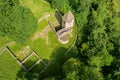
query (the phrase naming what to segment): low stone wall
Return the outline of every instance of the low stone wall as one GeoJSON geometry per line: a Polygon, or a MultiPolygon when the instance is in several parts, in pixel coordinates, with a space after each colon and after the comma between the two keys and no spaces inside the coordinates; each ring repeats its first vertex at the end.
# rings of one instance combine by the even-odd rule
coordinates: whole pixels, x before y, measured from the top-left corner
{"type": "Polygon", "coordinates": [[[12,56],[23,69],[27,72],[32,70],[35,66],[41,62],[45,65],[46,68],[47,65],[48,64],[44,62],[43,59],[38,56],[34,51],[29,55],[22,61],[19,60],[9,48],[8,46],[4,47],[3,49],[0,53],[1,54],[5,52],[6,51],[12,56]],[[26,59],[27,60],[33,55],[35,55],[38,59],[39,60],[35,62],[31,67],[27,69],[23,64],[25,61],[26,63],[26,59]]]}

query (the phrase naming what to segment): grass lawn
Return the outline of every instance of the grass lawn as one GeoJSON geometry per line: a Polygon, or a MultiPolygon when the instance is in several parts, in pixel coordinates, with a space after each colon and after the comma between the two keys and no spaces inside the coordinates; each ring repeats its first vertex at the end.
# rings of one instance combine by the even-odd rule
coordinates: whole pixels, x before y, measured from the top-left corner
{"type": "Polygon", "coordinates": [[[32,56],[26,60],[23,64],[28,70],[38,59],[33,53],[32,56]]]}
{"type": "Polygon", "coordinates": [[[0,49],[5,46],[7,45],[5,44],[11,42],[11,39],[6,36],[7,37],[0,37],[0,49]]]}
{"type": "Polygon", "coordinates": [[[0,80],[15,80],[17,77],[17,75],[18,71],[22,68],[20,66],[12,56],[6,51],[2,54],[0,54],[0,80]]]}
{"type": "Polygon", "coordinates": [[[22,0],[23,4],[27,7],[30,8],[33,13],[37,19],[38,19],[44,15],[44,13],[50,12],[49,13],[53,11],[53,9],[51,9],[50,4],[47,2],[43,0],[22,0]]]}
{"type": "Polygon", "coordinates": [[[46,40],[39,38],[39,39],[33,42],[28,43],[31,48],[41,57],[44,58],[49,59],[50,53],[50,49],[46,44],[46,40]]]}
{"type": "Polygon", "coordinates": [[[32,51],[31,48],[27,48],[28,45],[24,44],[15,43],[17,44],[9,46],[10,49],[17,58],[21,61],[30,54],[31,54],[32,51]]]}
{"type": "Polygon", "coordinates": [[[47,19],[43,19],[42,21],[38,23],[38,31],[42,31],[48,24],[49,23],[45,20],[47,19]]]}
{"type": "MultiPolygon", "coordinates": [[[[73,36],[70,40],[68,44],[64,45],[59,42],[55,35],[52,31],[51,28],[50,30],[45,36],[45,38],[40,37],[36,40],[34,41],[30,40],[32,39],[30,38],[34,36],[32,34],[31,37],[25,42],[27,43],[20,45],[22,44],[17,44],[16,42],[16,45],[10,46],[10,47],[15,54],[17,55],[17,53],[23,49],[26,45],[30,46],[30,48],[34,50],[40,57],[44,59],[48,59],[49,60],[51,55],[55,49],[60,48],[58,47],[62,47],[69,48],[69,47],[74,40],[75,32],[73,28],[73,36]],[[48,42],[47,40],[48,37],[48,42]]],[[[56,26],[58,23],[55,16],[54,15],[55,12],[51,9],[50,4],[43,0],[32,0],[30,1],[26,0],[22,0],[23,4],[27,7],[31,9],[31,10],[36,17],[38,19],[44,15],[45,12],[46,14],[46,12],[50,14],[50,16],[48,18],[53,25],[56,26]],[[38,14],[40,13],[43,15],[38,14]]],[[[42,32],[42,30],[44,30],[48,24],[46,20],[47,19],[43,19],[42,21],[38,23],[38,30],[37,28],[36,32],[42,32]]],[[[40,36],[39,33],[38,35],[40,36]]]]}
{"type": "MultiPolygon", "coordinates": [[[[14,45],[8,45],[9,47],[12,51],[17,57],[18,58],[21,60],[25,57],[24,54],[29,55],[29,52],[30,54],[33,49],[42,59],[50,61],[49,60],[52,58],[50,57],[55,55],[53,54],[61,54],[65,53],[70,46],[73,42],[75,38],[75,26],[73,29],[73,33],[72,37],[67,45],[66,43],[65,45],[60,43],[55,35],[52,31],[51,29],[46,33],[42,33],[44,34],[45,34],[45,35],[41,37],[39,34],[45,30],[48,25],[47,21],[45,20],[47,19],[43,19],[42,21],[38,23],[38,27],[35,33],[37,32],[38,37],[36,40],[32,40],[33,37],[34,39],[34,34],[29,37],[24,44],[20,44],[16,42],[14,45]],[[29,50],[25,47],[28,46],[31,48],[29,50]],[[58,50],[59,48],[59,52],[58,50]]],[[[58,24],[58,23],[55,16],[54,15],[55,12],[54,11],[46,1],[42,0],[22,0],[23,4],[27,7],[31,9],[32,12],[38,20],[46,13],[48,13],[51,15],[48,18],[51,23],[55,26],[59,25],[58,24]]],[[[23,64],[28,68],[39,59],[35,58],[37,57],[33,55],[34,56],[32,56],[23,64]]],[[[5,37],[1,37],[0,40],[0,48],[4,46],[11,41],[9,38],[5,37]]],[[[40,69],[40,70],[44,67],[43,63],[40,63],[40,65],[37,65],[33,71],[40,69]]],[[[7,59],[5,58],[3,58],[1,59],[0,60],[1,61],[3,59],[3,61],[7,59]]],[[[16,63],[14,60],[13,63],[16,63]]],[[[11,56],[10,59],[12,58],[13,59],[11,56]]],[[[12,71],[12,69],[9,70],[12,71]]],[[[3,71],[5,71],[4,69],[3,71]]],[[[1,73],[0,75],[1,77],[1,73]]],[[[4,80],[3,78],[2,80],[4,80]]]]}

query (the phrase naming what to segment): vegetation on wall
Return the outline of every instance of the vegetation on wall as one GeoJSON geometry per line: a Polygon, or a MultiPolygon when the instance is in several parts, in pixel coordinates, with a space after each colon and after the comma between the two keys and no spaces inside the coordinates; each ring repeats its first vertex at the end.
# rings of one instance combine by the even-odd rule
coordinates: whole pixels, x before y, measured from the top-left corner
{"type": "Polygon", "coordinates": [[[0,0],[0,36],[8,36],[14,40],[14,41],[22,43],[25,42],[30,35],[33,34],[37,27],[37,21],[36,19],[31,12],[30,9],[28,9],[24,7],[20,6],[18,0],[0,0]]]}

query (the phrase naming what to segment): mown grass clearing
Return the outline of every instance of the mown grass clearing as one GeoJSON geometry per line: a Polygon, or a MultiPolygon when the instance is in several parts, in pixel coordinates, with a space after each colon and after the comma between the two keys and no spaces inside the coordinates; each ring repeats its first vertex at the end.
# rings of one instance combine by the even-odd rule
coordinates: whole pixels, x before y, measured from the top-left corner
{"type": "Polygon", "coordinates": [[[45,13],[49,12],[49,13],[53,11],[53,9],[51,9],[50,4],[43,0],[22,0],[22,2],[26,7],[30,8],[33,13],[37,19],[41,18],[44,14],[45,13]]]}
{"type": "Polygon", "coordinates": [[[20,69],[21,71],[21,67],[20,66],[12,56],[6,51],[1,54],[0,55],[0,80],[15,80],[17,78],[17,74],[20,69]]]}
{"type": "Polygon", "coordinates": [[[4,47],[5,45],[6,47],[6,43],[8,43],[12,41],[11,39],[6,36],[7,37],[0,37],[0,48],[4,47]]]}
{"type": "Polygon", "coordinates": [[[43,19],[42,21],[38,23],[38,31],[42,31],[48,24],[49,23],[45,20],[47,19],[43,19]]]}
{"type": "MultiPolygon", "coordinates": [[[[75,26],[73,30],[73,35],[68,44],[65,45],[60,43],[57,38],[56,36],[50,28],[46,28],[49,27],[47,20],[45,18],[43,19],[38,23],[38,27],[35,33],[28,38],[25,43],[21,44],[17,42],[13,45],[8,45],[9,47],[12,51],[17,57],[18,59],[22,61],[24,58],[25,57],[30,54],[33,49],[39,57],[40,56],[42,59],[47,61],[48,62],[51,58],[52,55],[53,57],[56,52],[56,54],[65,53],[70,46],[73,42],[75,37],[75,26]],[[59,50],[59,52],[56,50],[60,48],[67,48],[63,50],[64,49],[59,50]],[[30,48],[29,50],[24,48],[27,46],[31,47],[30,48]],[[36,39],[34,41],[34,35],[38,35],[36,39]],[[43,36],[42,37],[39,33],[43,32],[43,36]],[[38,34],[34,34],[37,32],[38,32],[38,34]],[[44,31],[45,30],[47,31],[44,31]]],[[[38,20],[42,17],[43,17],[45,13],[51,14],[50,15],[47,19],[52,23],[54,27],[58,25],[59,25],[59,24],[56,18],[54,12],[55,14],[54,10],[52,10],[49,4],[50,3],[48,3],[43,0],[30,0],[32,1],[26,0],[22,0],[24,5],[25,6],[31,9],[31,10],[35,16],[38,20]]],[[[35,57],[37,56],[31,56],[30,59],[29,59],[23,64],[28,68],[32,66],[30,65],[32,65],[39,59],[35,57]]],[[[11,41],[7,38],[2,38],[0,42],[1,42],[0,45],[1,47],[5,45],[6,44],[11,41]],[[3,40],[6,39],[5,41],[3,40]]],[[[33,71],[37,70],[41,70],[46,66],[42,63],[41,63],[37,65],[33,71]]]]}

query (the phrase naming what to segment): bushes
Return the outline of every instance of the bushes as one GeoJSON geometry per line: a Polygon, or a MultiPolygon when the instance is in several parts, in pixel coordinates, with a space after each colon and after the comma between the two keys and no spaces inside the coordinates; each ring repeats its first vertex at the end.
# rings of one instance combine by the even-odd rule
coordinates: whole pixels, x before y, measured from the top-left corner
{"type": "MultiPolygon", "coordinates": [[[[84,64],[82,65],[77,65],[77,67],[82,67],[80,70],[80,68],[76,70],[76,66],[73,65],[78,61],[73,62],[68,60],[63,66],[68,66],[65,68],[63,68],[63,72],[66,74],[61,75],[62,77],[64,76],[63,80],[74,80],[75,78],[75,77],[79,80],[79,79],[84,80],[101,80],[108,79],[108,80],[112,79],[119,80],[120,72],[120,68],[119,59],[120,57],[118,53],[120,53],[120,25],[119,20],[120,22],[120,17],[119,12],[120,14],[120,10],[119,6],[120,2],[119,0],[105,0],[107,1],[99,0],[68,0],[68,3],[66,3],[74,13],[75,19],[75,21],[78,27],[78,36],[76,44],[79,53],[76,55],[80,58],[78,59],[80,60],[76,59],[84,64]],[[70,70],[69,67],[72,67],[70,70]],[[107,67],[108,69],[105,68],[107,67]],[[67,71],[68,73],[65,72],[67,71]]],[[[61,9],[65,9],[62,7],[58,7],[58,5],[54,5],[54,7],[60,9],[58,10],[65,11],[61,9]]],[[[56,4],[59,4],[60,2],[56,0],[53,1],[56,1],[56,4]]]]}
{"type": "Polygon", "coordinates": [[[70,10],[69,1],[67,0],[50,0],[51,4],[53,8],[57,9],[63,13],[65,13],[69,11],[70,10]]]}
{"type": "Polygon", "coordinates": [[[3,1],[0,5],[0,36],[8,36],[14,40],[14,41],[22,43],[25,42],[28,37],[32,34],[33,34],[37,27],[37,21],[35,17],[33,15],[29,9],[23,7],[18,5],[17,3],[16,5],[16,0],[11,0],[14,2],[12,2],[9,0],[7,1],[3,1]]]}

